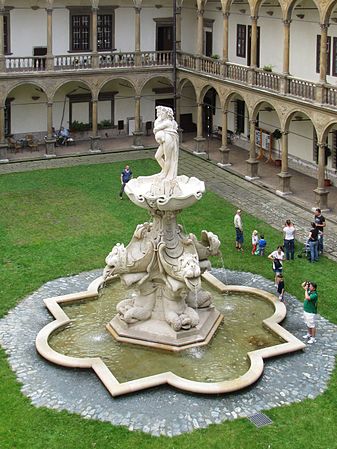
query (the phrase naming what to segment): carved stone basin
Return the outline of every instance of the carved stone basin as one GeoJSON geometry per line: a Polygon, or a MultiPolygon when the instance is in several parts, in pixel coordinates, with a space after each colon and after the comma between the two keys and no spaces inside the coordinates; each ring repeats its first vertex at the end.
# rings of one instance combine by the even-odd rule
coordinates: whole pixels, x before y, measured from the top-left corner
{"type": "Polygon", "coordinates": [[[125,191],[132,202],[138,206],[149,210],[152,209],[163,211],[175,211],[185,209],[200,200],[205,190],[204,182],[194,177],[190,178],[184,175],[179,176],[172,181],[165,181],[158,175],[155,176],[139,177],[128,182],[126,186],[125,191]]]}

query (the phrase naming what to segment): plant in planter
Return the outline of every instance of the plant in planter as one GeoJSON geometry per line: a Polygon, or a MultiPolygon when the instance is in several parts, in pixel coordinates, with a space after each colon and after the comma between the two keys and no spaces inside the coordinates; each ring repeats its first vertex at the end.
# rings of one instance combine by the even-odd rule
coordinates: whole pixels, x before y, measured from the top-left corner
{"type": "Polygon", "coordinates": [[[275,165],[280,166],[281,166],[280,146],[280,142],[279,141],[282,137],[282,133],[279,129],[275,129],[272,134],[273,139],[277,141],[278,145],[278,159],[275,160],[275,165]]]}
{"type": "Polygon", "coordinates": [[[212,54],[211,57],[213,59],[220,59],[220,56],[217,54],[212,54]]]}
{"type": "Polygon", "coordinates": [[[270,64],[267,64],[263,66],[263,70],[267,72],[272,72],[273,70],[273,68],[274,66],[270,64]]]}

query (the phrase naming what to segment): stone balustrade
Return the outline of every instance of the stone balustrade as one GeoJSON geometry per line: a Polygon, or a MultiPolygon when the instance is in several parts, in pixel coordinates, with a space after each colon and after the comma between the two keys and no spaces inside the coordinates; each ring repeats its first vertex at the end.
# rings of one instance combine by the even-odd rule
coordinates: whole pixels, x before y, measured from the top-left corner
{"type": "MultiPolygon", "coordinates": [[[[266,91],[270,91],[297,98],[311,103],[315,101],[330,107],[337,107],[337,88],[329,84],[319,84],[314,82],[263,70],[228,62],[226,63],[219,59],[191,54],[178,51],[176,60],[178,68],[194,71],[211,76],[217,79],[234,81],[244,85],[248,85],[252,88],[257,87],[266,91]]],[[[47,63],[49,59],[45,56],[33,57],[6,57],[2,77],[7,73],[38,72],[50,70],[59,71],[85,70],[98,68],[117,69],[133,67],[173,67],[173,51],[144,51],[142,52],[111,52],[94,54],[90,53],[59,55],[53,56],[53,64],[51,70],[47,63]]]]}

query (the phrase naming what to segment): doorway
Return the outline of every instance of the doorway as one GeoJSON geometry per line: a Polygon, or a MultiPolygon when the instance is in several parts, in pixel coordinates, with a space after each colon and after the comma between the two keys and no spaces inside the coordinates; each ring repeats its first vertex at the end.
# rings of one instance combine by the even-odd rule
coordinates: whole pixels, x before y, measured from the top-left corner
{"type": "Polygon", "coordinates": [[[173,25],[171,24],[157,24],[157,30],[156,47],[156,51],[172,51],[173,49],[173,25]]]}
{"type": "Polygon", "coordinates": [[[213,115],[215,114],[216,106],[216,92],[214,88],[210,88],[205,95],[203,105],[203,133],[207,135],[208,137],[212,134],[213,130],[213,115]]]}

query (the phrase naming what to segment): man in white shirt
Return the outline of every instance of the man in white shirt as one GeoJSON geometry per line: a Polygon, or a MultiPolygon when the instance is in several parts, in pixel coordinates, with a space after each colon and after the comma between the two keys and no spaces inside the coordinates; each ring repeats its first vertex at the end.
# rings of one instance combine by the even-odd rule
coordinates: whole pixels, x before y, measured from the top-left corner
{"type": "Polygon", "coordinates": [[[243,237],[243,226],[241,216],[241,211],[242,210],[238,209],[235,216],[234,217],[234,225],[236,233],[236,248],[238,251],[242,251],[243,237]]]}

